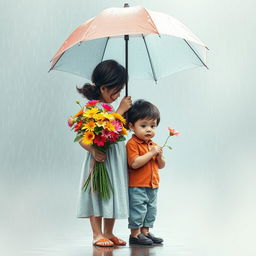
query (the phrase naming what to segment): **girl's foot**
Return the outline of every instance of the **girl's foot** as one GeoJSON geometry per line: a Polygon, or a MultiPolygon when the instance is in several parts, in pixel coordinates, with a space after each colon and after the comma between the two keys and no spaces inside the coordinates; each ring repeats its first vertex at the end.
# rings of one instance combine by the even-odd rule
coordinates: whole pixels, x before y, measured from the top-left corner
{"type": "Polygon", "coordinates": [[[112,241],[105,237],[101,235],[97,235],[99,236],[94,236],[93,243],[93,245],[103,247],[109,247],[114,246],[114,243],[112,241]]]}
{"type": "Polygon", "coordinates": [[[114,237],[108,239],[110,240],[115,244],[113,245],[125,246],[126,244],[127,243],[123,240],[119,238],[114,236],[114,237]]]}
{"type": "Polygon", "coordinates": [[[115,244],[113,245],[125,246],[126,244],[127,243],[123,240],[117,237],[113,234],[104,234],[105,236],[106,237],[111,241],[115,244]]]}

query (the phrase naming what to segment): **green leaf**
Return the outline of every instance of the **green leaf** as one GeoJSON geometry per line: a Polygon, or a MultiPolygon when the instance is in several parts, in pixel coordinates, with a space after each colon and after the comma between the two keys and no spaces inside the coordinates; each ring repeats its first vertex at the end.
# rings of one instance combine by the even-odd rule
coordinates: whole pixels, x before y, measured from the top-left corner
{"type": "Polygon", "coordinates": [[[77,135],[74,140],[74,142],[77,142],[81,140],[83,136],[84,135],[77,135]]]}
{"type": "Polygon", "coordinates": [[[170,146],[165,146],[168,147],[171,151],[172,149],[172,147],[170,146]]]}

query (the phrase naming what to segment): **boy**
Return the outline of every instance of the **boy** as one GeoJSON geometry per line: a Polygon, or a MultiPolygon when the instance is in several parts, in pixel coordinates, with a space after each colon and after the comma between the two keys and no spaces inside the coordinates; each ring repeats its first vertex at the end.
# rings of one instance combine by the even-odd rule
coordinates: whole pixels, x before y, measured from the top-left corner
{"type": "Polygon", "coordinates": [[[155,236],[149,232],[149,228],[152,228],[156,215],[156,206],[157,194],[159,183],[159,175],[158,170],[166,166],[161,147],[159,146],[151,140],[155,136],[156,128],[160,121],[160,113],[156,106],[149,102],[142,100],[137,100],[129,110],[128,113],[128,121],[129,129],[134,133],[131,139],[127,143],[126,147],[127,151],[129,178],[129,224],[128,226],[131,230],[129,241],[130,244],[149,245],[156,243],[162,243],[164,239],[155,236]]]}

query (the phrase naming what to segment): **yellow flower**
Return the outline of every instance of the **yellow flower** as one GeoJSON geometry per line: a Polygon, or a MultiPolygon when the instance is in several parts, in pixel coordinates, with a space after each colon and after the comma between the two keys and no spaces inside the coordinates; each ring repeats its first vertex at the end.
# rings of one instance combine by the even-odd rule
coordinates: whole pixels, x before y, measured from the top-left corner
{"type": "Polygon", "coordinates": [[[99,120],[96,122],[96,125],[99,127],[105,127],[103,126],[107,123],[105,121],[99,120]]]}
{"type": "Polygon", "coordinates": [[[86,129],[88,131],[93,131],[96,126],[95,122],[92,120],[90,121],[85,124],[84,124],[82,129],[86,129]]]}
{"type": "Polygon", "coordinates": [[[93,118],[97,121],[100,120],[101,120],[101,121],[105,119],[105,115],[104,117],[103,113],[98,113],[96,114],[95,114],[93,118]]]}
{"type": "Polygon", "coordinates": [[[122,128],[121,134],[126,135],[128,135],[127,129],[123,127],[122,128]]]}
{"type": "Polygon", "coordinates": [[[82,139],[82,143],[83,143],[87,145],[89,145],[93,144],[93,140],[95,137],[94,133],[90,132],[85,132],[82,139]]]}
{"type": "Polygon", "coordinates": [[[120,120],[124,125],[126,123],[126,119],[121,115],[120,114],[115,112],[116,113],[112,113],[112,115],[115,117],[113,118],[120,120]]]}
{"type": "Polygon", "coordinates": [[[85,111],[83,115],[85,117],[90,118],[94,118],[94,117],[99,111],[99,109],[97,108],[92,108],[90,109],[85,111]]]}
{"type": "Polygon", "coordinates": [[[115,126],[110,122],[105,122],[105,125],[103,126],[105,130],[106,129],[110,131],[115,131],[115,126]]]}
{"type": "Polygon", "coordinates": [[[108,121],[113,121],[115,119],[113,115],[109,113],[105,112],[101,114],[103,115],[101,116],[104,116],[104,118],[110,120],[108,121]]]}

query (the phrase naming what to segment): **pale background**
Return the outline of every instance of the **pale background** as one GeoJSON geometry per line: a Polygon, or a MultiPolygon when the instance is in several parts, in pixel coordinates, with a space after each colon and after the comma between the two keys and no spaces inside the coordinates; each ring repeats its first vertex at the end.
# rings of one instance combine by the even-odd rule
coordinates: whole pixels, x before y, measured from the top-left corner
{"type": "MultiPolygon", "coordinates": [[[[161,172],[161,187],[159,193],[158,218],[153,232],[165,237],[165,246],[158,250],[144,255],[244,255],[252,256],[256,254],[254,243],[256,226],[255,185],[255,131],[256,127],[255,114],[255,39],[255,2],[248,0],[243,1],[183,0],[146,0],[144,1],[130,1],[129,5],[142,5],[150,9],[167,13],[177,18],[191,29],[210,49],[208,57],[209,70],[202,68],[181,72],[159,81],[157,85],[147,81],[130,81],[130,93],[134,99],[144,98],[156,104],[162,113],[162,118],[155,141],[162,145],[167,135],[166,126],[172,126],[181,132],[181,136],[172,140],[173,151],[165,151],[167,166],[161,172]]],[[[75,86],[82,84],[85,80],[70,74],[56,71],[48,73],[50,59],[65,39],[76,27],[102,10],[110,6],[123,7],[123,1],[81,0],[36,0],[0,0],[0,29],[1,33],[0,48],[0,109],[1,113],[0,138],[0,251],[2,255],[92,255],[83,251],[86,245],[90,248],[90,231],[88,220],[76,220],[76,204],[80,172],[85,151],[73,142],[74,135],[66,125],[66,118],[77,110],[74,100],[84,100],[76,93],[75,86]]],[[[127,240],[129,234],[126,220],[117,221],[116,233],[127,240]]],[[[113,251],[113,255],[127,255],[125,250],[113,251]]]]}

